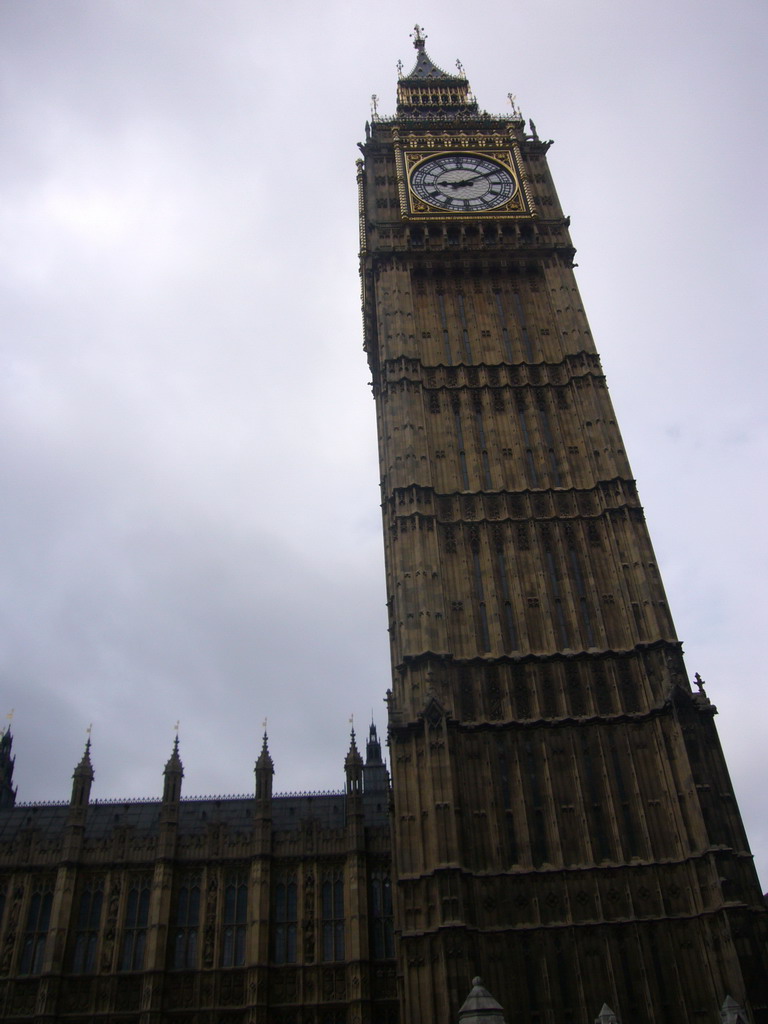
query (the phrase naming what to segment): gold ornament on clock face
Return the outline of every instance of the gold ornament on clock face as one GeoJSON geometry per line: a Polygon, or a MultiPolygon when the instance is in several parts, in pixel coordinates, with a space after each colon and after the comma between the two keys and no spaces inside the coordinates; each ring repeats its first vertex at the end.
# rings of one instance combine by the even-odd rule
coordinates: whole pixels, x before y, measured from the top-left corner
{"type": "Polygon", "coordinates": [[[446,153],[423,161],[412,171],[410,184],[415,195],[424,202],[437,209],[459,213],[468,213],[492,210],[507,203],[514,195],[517,189],[517,183],[510,170],[495,161],[480,155],[468,153],[446,153]]]}

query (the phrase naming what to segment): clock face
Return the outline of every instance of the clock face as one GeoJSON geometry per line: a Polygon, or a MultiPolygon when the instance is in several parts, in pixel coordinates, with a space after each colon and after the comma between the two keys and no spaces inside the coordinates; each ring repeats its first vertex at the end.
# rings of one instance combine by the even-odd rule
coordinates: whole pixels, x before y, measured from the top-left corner
{"type": "Polygon", "coordinates": [[[411,175],[411,188],[417,197],[431,206],[441,210],[460,213],[492,210],[508,202],[514,195],[517,189],[517,183],[511,172],[501,164],[484,156],[468,153],[446,153],[426,160],[418,165],[411,175]]]}

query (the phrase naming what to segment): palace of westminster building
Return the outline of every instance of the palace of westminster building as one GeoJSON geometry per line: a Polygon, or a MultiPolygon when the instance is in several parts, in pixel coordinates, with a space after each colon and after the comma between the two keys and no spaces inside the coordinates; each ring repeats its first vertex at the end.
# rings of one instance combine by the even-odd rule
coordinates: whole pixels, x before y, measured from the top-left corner
{"type": "Polygon", "coordinates": [[[0,1021],[84,1024],[575,1024],[768,1024],[768,915],[714,725],[715,710],[701,687],[689,683],[626,454],[574,278],[572,242],[547,165],[548,144],[516,113],[493,117],[478,108],[463,72],[447,74],[431,62],[417,28],[415,67],[398,81],[396,114],[368,124],[358,168],[364,343],[371,369],[378,427],[392,680],[387,696],[390,778],[373,725],[361,755],[353,732],[345,763],[346,789],[335,794],[272,795],[273,769],[265,735],[251,798],[184,799],[178,740],[165,767],[162,799],[125,803],[89,801],[93,773],[88,746],[76,770],[69,804],[17,804],[10,730],[0,738],[0,1021]]]}

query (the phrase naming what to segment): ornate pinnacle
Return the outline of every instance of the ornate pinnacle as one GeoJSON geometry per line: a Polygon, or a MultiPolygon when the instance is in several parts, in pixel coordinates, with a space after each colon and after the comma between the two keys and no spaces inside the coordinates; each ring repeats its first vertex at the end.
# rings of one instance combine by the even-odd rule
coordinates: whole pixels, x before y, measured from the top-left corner
{"type": "Polygon", "coordinates": [[[426,34],[421,35],[424,31],[423,27],[416,24],[414,27],[414,32],[410,35],[413,39],[415,48],[420,51],[424,49],[426,37],[426,34]]]}

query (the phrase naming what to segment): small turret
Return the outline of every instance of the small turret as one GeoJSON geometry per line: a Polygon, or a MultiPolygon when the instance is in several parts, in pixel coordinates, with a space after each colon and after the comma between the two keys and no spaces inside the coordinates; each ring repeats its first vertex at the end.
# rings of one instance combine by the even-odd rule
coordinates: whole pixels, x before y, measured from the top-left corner
{"type": "Polygon", "coordinates": [[[265,729],[263,736],[262,748],[255,765],[255,792],[256,800],[262,802],[270,801],[272,797],[272,791],[274,771],[274,764],[269,752],[267,733],[265,729]]]}
{"type": "Polygon", "coordinates": [[[350,747],[345,759],[346,791],[348,796],[362,796],[363,769],[364,769],[363,761],[356,744],[354,727],[351,731],[350,747]]]}
{"type": "Polygon", "coordinates": [[[378,738],[376,727],[372,720],[369,730],[369,736],[366,745],[366,765],[375,765],[382,764],[381,744],[378,738]]]}
{"type": "Polygon", "coordinates": [[[13,784],[13,775],[15,758],[12,754],[12,737],[10,724],[0,736],[0,808],[9,808],[15,806],[17,789],[13,784]]]}
{"type": "Polygon", "coordinates": [[[466,1000],[460,1009],[458,1014],[459,1024],[505,1024],[503,1008],[484,986],[480,977],[475,977],[472,981],[472,988],[466,1000]]]}
{"type": "Polygon", "coordinates": [[[618,1018],[612,1009],[608,1005],[604,1003],[598,1016],[595,1020],[595,1024],[619,1024],[618,1018]]]}
{"type": "Polygon", "coordinates": [[[89,737],[86,743],[84,753],[73,773],[73,782],[70,801],[70,807],[74,809],[85,808],[89,802],[91,789],[94,777],[94,773],[90,757],[91,741],[89,737]]]}
{"type": "Polygon", "coordinates": [[[366,745],[366,757],[363,771],[364,785],[364,792],[368,795],[375,793],[380,794],[388,793],[389,787],[389,775],[382,756],[381,744],[378,738],[376,727],[373,721],[369,728],[369,735],[366,745]]]}
{"type": "Polygon", "coordinates": [[[164,768],[163,804],[175,804],[180,801],[181,793],[181,782],[184,774],[179,752],[179,737],[177,732],[175,738],[172,753],[164,768]]]}

